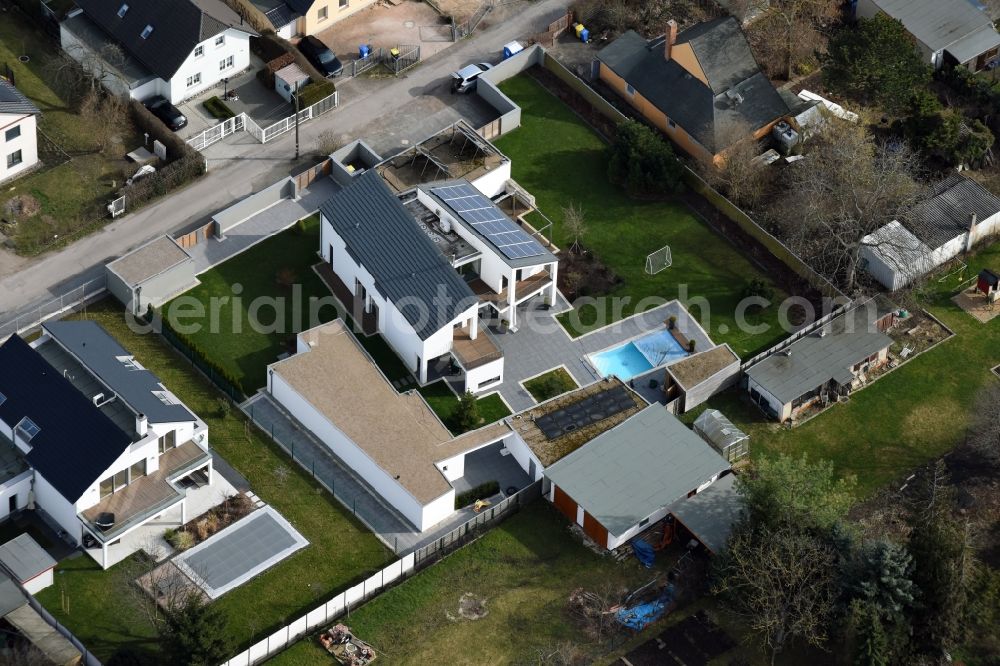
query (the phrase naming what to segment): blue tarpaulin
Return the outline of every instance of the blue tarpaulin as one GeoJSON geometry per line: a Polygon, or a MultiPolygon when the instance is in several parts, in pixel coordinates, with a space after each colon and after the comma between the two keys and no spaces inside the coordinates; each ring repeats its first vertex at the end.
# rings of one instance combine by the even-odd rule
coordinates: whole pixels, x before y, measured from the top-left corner
{"type": "Polygon", "coordinates": [[[655,555],[653,547],[646,541],[639,539],[634,539],[631,544],[633,551],[640,563],[647,568],[651,568],[652,567],[655,555]]]}
{"type": "Polygon", "coordinates": [[[616,614],[616,618],[619,623],[629,628],[640,631],[663,616],[671,606],[674,598],[675,588],[672,583],[666,586],[655,600],[632,607],[619,610],[616,614]]]}

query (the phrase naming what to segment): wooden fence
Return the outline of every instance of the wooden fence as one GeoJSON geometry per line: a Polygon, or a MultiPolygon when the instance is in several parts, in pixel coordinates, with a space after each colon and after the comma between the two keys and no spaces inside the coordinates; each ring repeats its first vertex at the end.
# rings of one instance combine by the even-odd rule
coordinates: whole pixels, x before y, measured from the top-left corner
{"type": "Polygon", "coordinates": [[[189,248],[194,246],[201,242],[206,240],[212,236],[214,232],[214,221],[209,223],[175,239],[183,248],[189,248]]]}

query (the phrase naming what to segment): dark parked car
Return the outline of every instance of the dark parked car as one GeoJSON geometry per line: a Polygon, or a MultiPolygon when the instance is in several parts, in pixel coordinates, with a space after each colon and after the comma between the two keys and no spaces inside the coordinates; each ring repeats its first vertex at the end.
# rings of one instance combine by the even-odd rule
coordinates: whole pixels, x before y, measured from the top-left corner
{"type": "Polygon", "coordinates": [[[303,38],[298,44],[298,48],[313,65],[322,73],[328,77],[335,77],[340,75],[343,70],[343,65],[334,53],[320,40],[314,36],[309,35],[303,38]]]}
{"type": "Polygon", "coordinates": [[[166,124],[172,131],[177,131],[187,126],[188,122],[187,118],[182,114],[178,108],[173,105],[165,98],[161,96],[155,96],[148,99],[143,102],[147,109],[166,124]]]}

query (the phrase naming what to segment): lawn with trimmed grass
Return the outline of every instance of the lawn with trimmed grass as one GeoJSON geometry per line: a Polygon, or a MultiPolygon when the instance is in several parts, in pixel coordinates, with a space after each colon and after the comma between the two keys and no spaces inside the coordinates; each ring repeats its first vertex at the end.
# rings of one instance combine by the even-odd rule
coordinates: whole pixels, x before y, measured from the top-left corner
{"type": "MultiPolygon", "coordinates": [[[[761,413],[745,401],[735,388],[711,399],[706,406],[685,414],[685,420],[692,420],[707,406],[719,409],[749,434],[751,455],[804,452],[814,457],[832,459],[839,473],[857,475],[859,495],[865,496],[886,483],[899,481],[916,467],[942,455],[962,440],[979,389],[988,381],[997,381],[989,369],[1000,363],[1000,317],[984,325],[960,309],[951,299],[960,285],[957,276],[941,282],[931,277],[921,296],[925,308],[955,332],[955,336],[852,395],[848,403],[836,405],[802,425],[789,430],[765,419],[761,413]]],[[[969,266],[966,277],[974,276],[984,267],[1000,270],[1000,241],[965,259],[969,266]]]]}
{"type": "MultiPolygon", "coordinates": [[[[238,646],[256,640],[385,565],[391,558],[391,553],[287,455],[252,428],[248,428],[243,414],[234,408],[225,415],[220,407],[221,394],[157,335],[137,335],[125,324],[120,307],[108,300],[88,308],[84,317],[99,322],[208,425],[210,446],[247,479],[256,494],[280,512],[311,544],[307,547],[215,602],[229,619],[228,633],[238,646]]],[[[37,595],[40,601],[104,661],[118,649],[126,646],[140,649],[155,663],[156,646],[151,629],[122,601],[120,564],[104,572],[87,555],[60,563],[55,578],[56,584],[37,595]],[[61,606],[64,597],[69,608],[61,606]]]]}
{"type": "MultiPolygon", "coordinates": [[[[314,214],[298,224],[262,242],[199,276],[201,284],[164,305],[163,312],[173,319],[171,313],[186,312],[190,306],[182,305],[194,301],[203,306],[203,315],[193,317],[185,316],[179,321],[186,326],[196,326],[197,330],[191,333],[181,331],[190,342],[234,379],[247,395],[266,385],[266,367],[285,352],[295,352],[295,335],[314,326],[331,321],[338,316],[332,293],[311,267],[316,264],[320,229],[319,214],[314,214]],[[220,303],[214,316],[212,306],[213,302],[220,303]],[[252,327],[249,323],[252,319],[260,325],[252,327]],[[282,303],[278,309],[272,303],[282,303]]],[[[410,372],[379,334],[371,336],[358,335],[358,339],[390,380],[409,378],[410,372]]]]}
{"type": "MultiPolygon", "coordinates": [[[[728,342],[741,357],[754,354],[778,342],[785,334],[778,326],[777,305],[747,316],[748,323],[770,325],[764,334],[740,331],[734,316],[745,287],[756,277],[770,283],[769,278],[720,235],[707,226],[680,202],[633,200],[607,179],[608,147],[600,135],[534,80],[522,74],[501,83],[501,89],[522,107],[521,127],[497,140],[497,147],[512,159],[512,177],[536,197],[538,206],[554,223],[554,243],[566,249],[571,243],[562,226],[563,209],[573,203],[583,209],[587,228],[581,243],[625,281],[607,296],[631,299],[618,314],[598,320],[596,310],[590,306],[579,311],[580,326],[574,325],[571,318],[561,318],[573,336],[633,313],[638,300],[649,297],[686,300],[703,296],[710,304],[710,314],[693,309],[692,315],[710,324],[705,328],[716,343],[728,342]],[[666,245],[672,248],[673,265],[652,276],[645,273],[646,256],[666,245]]],[[[774,285],[774,304],[788,296],[774,285]]]]}
{"type": "Polygon", "coordinates": [[[542,402],[578,387],[577,383],[564,368],[556,368],[537,377],[523,382],[524,388],[534,397],[537,402],[542,402]]]}
{"type": "MultiPolygon", "coordinates": [[[[462,434],[463,430],[454,423],[455,410],[458,406],[458,399],[443,379],[433,383],[418,389],[420,393],[442,421],[455,435],[462,434]]],[[[511,414],[510,410],[498,394],[492,394],[476,399],[482,425],[493,423],[511,414]]]]}

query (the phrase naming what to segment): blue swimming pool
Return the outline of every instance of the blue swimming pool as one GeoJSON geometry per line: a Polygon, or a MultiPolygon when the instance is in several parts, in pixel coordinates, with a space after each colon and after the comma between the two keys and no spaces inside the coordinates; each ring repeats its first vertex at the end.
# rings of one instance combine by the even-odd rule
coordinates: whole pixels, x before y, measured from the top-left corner
{"type": "Polygon", "coordinates": [[[638,338],[619,346],[591,355],[590,360],[603,377],[616,376],[625,382],[634,377],[688,355],[669,331],[664,329],[638,338]]]}

